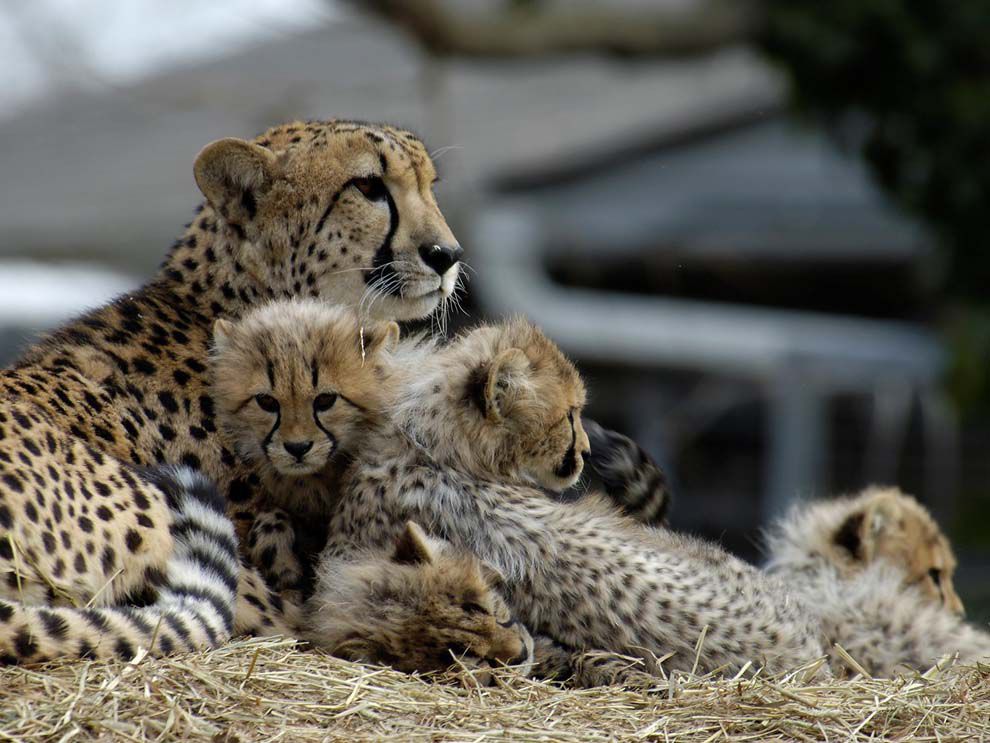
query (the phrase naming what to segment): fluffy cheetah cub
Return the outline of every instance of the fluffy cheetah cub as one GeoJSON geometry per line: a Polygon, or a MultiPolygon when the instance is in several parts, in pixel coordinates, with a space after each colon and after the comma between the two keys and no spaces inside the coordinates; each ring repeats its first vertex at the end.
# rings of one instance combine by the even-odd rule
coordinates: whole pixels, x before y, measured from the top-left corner
{"type": "MultiPolygon", "coordinates": [[[[321,563],[315,593],[305,606],[302,637],[344,659],[388,665],[405,672],[444,671],[457,662],[479,669],[489,668],[494,664],[514,664],[527,674],[533,667],[533,642],[527,630],[512,617],[508,606],[494,587],[500,578],[470,554],[427,537],[418,525],[409,521],[389,552],[364,551],[338,558],[328,558],[321,563]]],[[[488,677],[476,674],[483,683],[488,677]]]]}
{"type": "Polygon", "coordinates": [[[799,505],[767,534],[767,571],[783,579],[792,590],[806,597],[821,621],[823,634],[832,651],[832,664],[838,673],[850,668],[833,646],[839,644],[871,675],[890,676],[900,668],[925,670],[943,656],[957,654],[965,662],[990,657],[990,634],[962,621],[963,606],[952,584],[956,561],[948,541],[923,505],[894,488],[869,488],[856,496],[799,505]]]}
{"type": "Polygon", "coordinates": [[[523,320],[477,328],[442,347],[431,343],[400,344],[392,356],[388,419],[374,428],[341,479],[341,500],[331,520],[326,559],[367,548],[383,549],[414,519],[433,535],[472,552],[506,576],[506,599],[518,617],[534,632],[576,650],[602,649],[623,654],[672,654],[675,668],[693,667],[736,669],[751,661],[779,670],[792,668],[824,655],[819,633],[802,606],[773,579],[706,542],[638,525],[596,496],[565,505],[547,498],[541,488],[561,490],[572,485],[581,474],[589,443],[580,419],[586,391],[575,368],[543,333],[523,320]]]}
{"type": "Polygon", "coordinates": [[[370,322],[361,327],[352,311],[314,300],[298,299],[263,305],[248,312],[238,321],[216,320],[211,355],[212,391],[216,403],[218,422],[227,443],[254,469],[271,501],[260,503],[244,549],[248,560],[262,571],[267,583],[274,589],[297,587],[305,568],[296,554],[318,553],[325,540],[325,525],[334,505],[334,467],[347,458],[347,452],[358,447],[383,404],[383,371],[379,357],[398,340],[399,328],[394,322],[370,322]]]}

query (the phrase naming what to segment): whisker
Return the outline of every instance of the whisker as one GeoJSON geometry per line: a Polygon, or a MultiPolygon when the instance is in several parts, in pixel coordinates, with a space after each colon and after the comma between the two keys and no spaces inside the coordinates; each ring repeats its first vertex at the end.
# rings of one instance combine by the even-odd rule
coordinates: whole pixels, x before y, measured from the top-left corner
{"type": "Polygon", "coordinates": [[[440,147],[430,153],[430,157],[432,160],[436,160],[441,157],[448,152],[455,150],[459,150],[463,149],[463,145],[458,145],[454,144],[456,145],[451,145],[440,147]]]}

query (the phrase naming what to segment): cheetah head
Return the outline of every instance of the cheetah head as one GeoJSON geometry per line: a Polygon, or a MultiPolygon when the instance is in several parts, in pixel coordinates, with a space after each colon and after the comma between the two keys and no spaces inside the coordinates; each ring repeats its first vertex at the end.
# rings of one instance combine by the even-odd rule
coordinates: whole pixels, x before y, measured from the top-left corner
{"type": "Polygon", "coordinates": [[[319,296],[359,308],[364,316],[388,319],[414,319],[427,316],[456,291],[461,249],[439,209],[433,190],[438,175],[424,146],[412,133],[391,127],[343,121],[288,123],[271,129],[252,141],[228,138],[211,143],[200,152],[194,166],[195,180],[218,220],[233,236],[236,263],[251,274],[267,296],[319,296]]]}
{"type": "Polygon", "coordinates": [[[485,670],[496,664],[511,664],[528,673],[533,664],[533,640],[524,626],[513,617],[499,590],[501,578],[472,555],[427,537],[416,523],[409,522],[390,553],[326,559],[319,567],[317,590],[307,605],[304,624],[306,639],[346,659],[389,665],[404,672],[442,671],[458,665],[478,670],[474,678],[484,683],[489,677],[485,670]]]}
{"type": "Polygon", "coordinates": [[[322,471],[336,452],[354,448],[381,406],[381,357],[398,339],[399,329],[395,322],[369,321],[360,324],[352,310],[310,299],[273,302],[250,311],[236,322],[220,319],[215,322],[211,368],[219,421],[244,459],[271,467],[283,475],[304,476],[322,471]]]}
{"type": "Polygon", "coordinates": [[[575,367],[540,330],[525,320],[517,319],[498,325],[482,326],[469,331],[441,352],[441,368],[453,383],[451,413],[452,421],[442,424],[458,432],[456,436],[433,436],[437,447],[461,447],[458,458],[488,470],[479,474],[525,481],[553,491],[560,491],[574,484],[580,476],[590,447],[580,416],[586,399],[585,387],[575,367]]]}
{"type": "Polygon", "coordinates": [[[908,583],[915,585],[926,598],[957,614],[965,613],[962,601],[954,589],[953,576],[957,563],[949,542],[927,510],[913,498],[894,488],[871,487],[849,502],[849,513],[832,535],[832,559],[843,572],[854,572],[875,561],[885,560],[904,569],[908,583]]]}

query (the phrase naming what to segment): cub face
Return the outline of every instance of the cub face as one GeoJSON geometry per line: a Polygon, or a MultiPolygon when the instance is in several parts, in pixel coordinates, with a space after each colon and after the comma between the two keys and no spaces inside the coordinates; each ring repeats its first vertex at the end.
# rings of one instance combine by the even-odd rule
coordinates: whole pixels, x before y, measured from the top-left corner
{"type": "Polygon", "coordinates": [[[409,522],[390,553],[324,560],[319,569],[316,593],[306,606],[303,632],[310,641],[346,659],[389,665],[404,672],[444,671],[456,665],[482,670],[498,664],[516,665],[526,674],[533,663],[533,641],[524,625],[515,620],[499,591],[500,577],[470,554],[427,537],[415,523],[409,522]]]}
{"type": "Polygon", "coordinates": [[[526,321],[517,319],[502,325],[485,327],[472,331],[465,340],[467,346],[486,345],[490,350],[485,361],[475,368],[469,376],[469,391],[488,426],[487,434],[498,439],[499,456],[505,459],[507,469],[515,470],[548,490],[561,491],[573,485],[581,475],[590,445],[580,417],[587,397],[585,387],[575,367],[540,330],[526,321]]]}
{"type": "Polygon", "coordinates": [[[306,476],[323,470],[339,450],[356,446],[367,426],[374,421],[381,405],[381,378],[380,355],[397,341],[399,331],[396,323],[368,322],[360,324],[352,311],[311,300],[275,302],[252,311],[236,322],[219,320],[215,323],[211,364],[219,424],[233,441],[239,454],[248,461],[270,467],[283,475],[306,476]]]}
{"type": "Polygon", "coordinates": [[[412,133],[392,127],[333,120],[325,122],[296,122],[274,127],[252,141],[228,138],[211,143],[200,152],[193,167],[196,181],[220,223],[227,225],[239,241],[236,258],[247,272],[264,278],[262,284],[272,297],[307,295],[358,306],[366,316],[390,319],[413,319],[428,316],[456,288],[461,250],[439,208],[432,189],[438,177],[425,147],[412,133]]]}
{"type": "Polygon", "coordinates": [[[953,578],[957,562],[949,541],[925,508],[913,498],[894,488],[869,488],[851,502],[852,509],[833,536],[833,543],[837,548],[837,560],[846,571],[853,571],[873,561],[885,560],[904,569],[908,583],[917,587],[924,596],[955,614],[964,614],[964,606],[954,587],[953,578]]]}

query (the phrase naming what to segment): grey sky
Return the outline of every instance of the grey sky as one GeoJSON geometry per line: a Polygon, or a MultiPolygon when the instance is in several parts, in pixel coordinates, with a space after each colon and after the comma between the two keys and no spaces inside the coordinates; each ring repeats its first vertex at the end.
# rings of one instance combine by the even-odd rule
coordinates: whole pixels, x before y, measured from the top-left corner
{"type": "Polygon", "coordinates": [[[59,91],[127,84],[163,68],[224,54],[236,48],[332,21],[338,11],[326,0],[143,0],[0,0],[0,119],[8,117],[59,91]]]}

